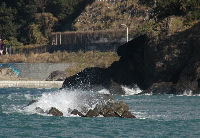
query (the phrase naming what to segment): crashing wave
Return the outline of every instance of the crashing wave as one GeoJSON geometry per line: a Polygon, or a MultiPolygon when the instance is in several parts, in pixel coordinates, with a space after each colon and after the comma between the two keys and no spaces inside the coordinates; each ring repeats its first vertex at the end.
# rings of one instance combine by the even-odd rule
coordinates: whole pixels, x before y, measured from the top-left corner
{"type": "Polygon", "coordinates": [[[132,88],[130,88],[126,86],[121,86],[124,91],[125,91],[125,95],[136,95],[142,92],[142,90],[136,85],[132,88]]]}
{"type": "Polygon", "coordinates": [[[24,110],[25,112],[32,113],[37,113],[37,110],[36,110],[38,107],[42,109],[46,112],[47,112],[52,108],[50,107],[54,107],[63,113],[64,116],[73,116],[70,114],[73,109],[76,109],[84,113],[86,110],[93,109],[97,104],[102,105],[106,103],[107,101],[111,99],[112,98],[108,95],[101,95],[92,91],[90,91],[74,90],[63,89],[58,91],[53,92],[43,93],[41,97],[39,97],[36,99],[37,101],[30,105],[25,107],[24,110]]]}

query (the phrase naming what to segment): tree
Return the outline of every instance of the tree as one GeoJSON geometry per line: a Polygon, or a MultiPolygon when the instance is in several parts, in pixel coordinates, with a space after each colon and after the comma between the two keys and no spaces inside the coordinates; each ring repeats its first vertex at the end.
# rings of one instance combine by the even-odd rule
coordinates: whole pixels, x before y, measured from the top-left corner
{"type": "Polygon", "coordinates": [[[37,24],[39,25],[40,29],[40,30],[45,37],[47,38],[50,34],[51,33],[56,22],[58,21],[56,17],[52,16],[54,15],[50,13],[38,13],[36,14],[35,15],[35,19],[37,24]]]}
{"type": "Polygon", "coordinates": [[[8,7],[7,7],[6,3],[3,2],[0,7],[0,32],[2,36],[3,41],[4,40],[6,40],[4,39],[9,40],[11,36],[14,37],[18,36],[17,35],[17,25],[14,23],[15,19],[15,15],[16,11],[8,7]]]}

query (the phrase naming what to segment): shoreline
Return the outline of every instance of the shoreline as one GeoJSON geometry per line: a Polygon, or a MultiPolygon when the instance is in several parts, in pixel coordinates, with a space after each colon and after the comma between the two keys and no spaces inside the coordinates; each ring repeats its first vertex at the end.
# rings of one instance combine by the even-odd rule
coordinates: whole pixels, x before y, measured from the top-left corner
{"type": "Polygon", "coordinates": [[[0,88],[5,88],[16,87],[31,88],[61,88],[63,83],[63,81],[0,81],[0,88]]]}

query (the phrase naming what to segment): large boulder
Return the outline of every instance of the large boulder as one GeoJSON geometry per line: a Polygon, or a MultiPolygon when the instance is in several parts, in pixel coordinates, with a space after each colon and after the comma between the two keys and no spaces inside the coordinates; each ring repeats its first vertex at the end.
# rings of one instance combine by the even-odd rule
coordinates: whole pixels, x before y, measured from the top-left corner
{"type": "Polygon", "coordinates": [[[76,115],[83,117],[83,114],[76,109],[74,109],[71,113],[71,114],[76,115]]]}
{"type": "Polygon", "coordinates": [[[54,107],[53,107],[49,110],[48,114],[50,114],[54,116],[63,116],[63,113],[54,107]]]}
{"type": "Polygon", "coordinates": [[[66,78],[63,84],[62,88],[75,88],[75,89],[79,88],[85,90],[94,90],[98,91],[99,90],[106,89],[110,90],[110,93],[115,94],[123,94],[125,93],[119,84],[112,80],[110,70],[108,69],[96,67],[92,68],[87,68],[82,71],[79,73],[73,76],[66,78]]]}
{"type": "Polygon", "coordinates": [[[95,117],[100,116],[98,115],[100,114],[95,111],[90,109],[85,116],[86,117],[95,117]]]}
{"type": "Polygon", "coordinates": [[[68,74],[64,71],[60,71],[56,70],[58,71],[54,71],[51,73],[50,74],[46,80],[47,81],[64,81],[66,79],[67,75],[68,74]]]}

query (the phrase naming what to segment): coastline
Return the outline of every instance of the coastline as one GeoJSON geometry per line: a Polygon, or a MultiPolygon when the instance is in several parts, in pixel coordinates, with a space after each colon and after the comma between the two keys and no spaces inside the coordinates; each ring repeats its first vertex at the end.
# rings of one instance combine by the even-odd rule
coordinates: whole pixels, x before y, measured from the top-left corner
{"type": "Polygon", "coordinates": [[[3,88],[16,87],[32,88],[50,88],[48,89],[53,88],[61,88],[63,83],[63,81],[0,81],[0,88],[3,88]]]}

